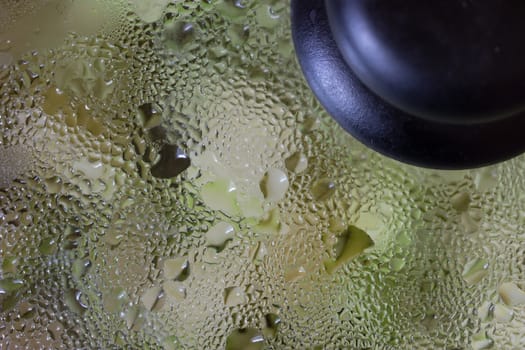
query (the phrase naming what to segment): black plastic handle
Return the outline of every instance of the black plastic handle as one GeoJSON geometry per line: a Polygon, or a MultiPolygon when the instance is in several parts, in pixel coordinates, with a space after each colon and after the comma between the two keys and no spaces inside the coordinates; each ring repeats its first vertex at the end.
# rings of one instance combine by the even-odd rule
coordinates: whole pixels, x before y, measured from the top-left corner
{"type": "Polygon", "coordinates": [[[525,23],[525,2],[518,0],[495,0],[475,1],[445,0],[431,3],[409,0],[292,0],[292,30],[298,58],[310,87],[327,110],[346,130],[368,146],[388,156],[409,163],[427,167],[451,169],[479,167],[508,159],[525,151],[525,23]]]}

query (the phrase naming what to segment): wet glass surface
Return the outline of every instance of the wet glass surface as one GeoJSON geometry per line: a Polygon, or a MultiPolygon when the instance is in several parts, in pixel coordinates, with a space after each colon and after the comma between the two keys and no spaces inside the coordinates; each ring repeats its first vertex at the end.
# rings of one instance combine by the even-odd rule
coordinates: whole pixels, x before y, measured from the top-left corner
{"type": "Polygon", "coordinates": [[[302,78],[291,43],[288,1],[172,0],[122,1],[0,1],[0,315],[0,348],[5,349],[113,349],[510,349],[525,348],[525,300],[525,159],[521,157],[489,168],[454,172],[417,169],[385,158],[365,148],[346,133],[323,111],[302,78]]]}

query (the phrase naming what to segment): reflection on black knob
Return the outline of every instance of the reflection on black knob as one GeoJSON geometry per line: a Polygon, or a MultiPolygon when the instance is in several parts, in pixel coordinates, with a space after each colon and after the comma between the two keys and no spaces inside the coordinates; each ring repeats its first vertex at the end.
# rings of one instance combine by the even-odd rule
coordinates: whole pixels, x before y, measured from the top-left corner
{"type": "Polygon", "coordinates": [[[518,0],[448,0],[429,2],[413,0],[292,0],[292,30],[297,54],[305,76],[313,91],[330,114],[348,131],[365,144],[389,156],[409,163],[436,168],[466,168],[487,165],[513,157],[525,150],[525,102],[525,2],[518,0]]]}

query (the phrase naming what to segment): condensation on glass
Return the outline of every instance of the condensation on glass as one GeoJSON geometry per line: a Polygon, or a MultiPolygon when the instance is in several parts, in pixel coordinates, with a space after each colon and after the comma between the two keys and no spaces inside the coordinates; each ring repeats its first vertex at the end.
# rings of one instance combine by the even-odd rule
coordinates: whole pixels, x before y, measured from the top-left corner
{"type": "Polygon", "coordinates": [[[493,167],[461,172],[438,172],[401,165],[364,148],[335,124],[312,96],[297,65],[291,43],[288,2],[278,0],[246,1],[220,0],[22,1],[0,0],[0,348],[13,349],[345,349],[525,349],[525,208],[525,161],[523,157],[493,167]]]}

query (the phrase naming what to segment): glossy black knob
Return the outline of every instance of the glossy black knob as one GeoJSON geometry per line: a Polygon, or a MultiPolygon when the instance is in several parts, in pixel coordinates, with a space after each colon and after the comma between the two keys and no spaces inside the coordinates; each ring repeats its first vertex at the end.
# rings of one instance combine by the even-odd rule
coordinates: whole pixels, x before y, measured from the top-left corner
{"type": "Polygon", "coordinates": [[[525,151],[525,83],[525,2],[517,0],[445,0],[433,2],[410,0],[292,0],[292,29],[297,54],[305,76],[312,89],[326,109],[344,128],[370,147],[399,160],[423,166],[439,168],[465,168],[481,166],[505,160],[525,151]]]}

